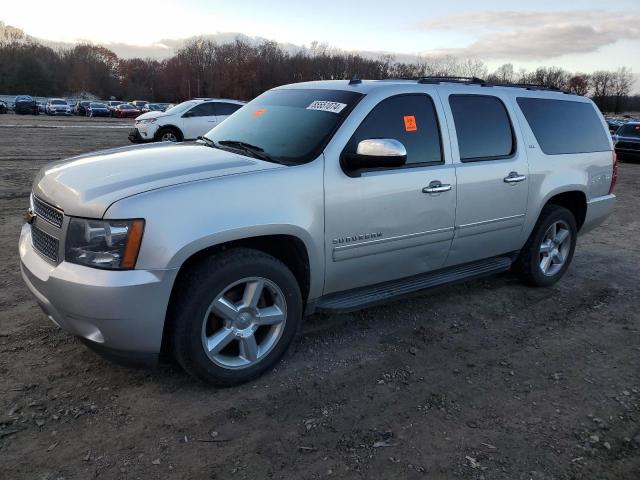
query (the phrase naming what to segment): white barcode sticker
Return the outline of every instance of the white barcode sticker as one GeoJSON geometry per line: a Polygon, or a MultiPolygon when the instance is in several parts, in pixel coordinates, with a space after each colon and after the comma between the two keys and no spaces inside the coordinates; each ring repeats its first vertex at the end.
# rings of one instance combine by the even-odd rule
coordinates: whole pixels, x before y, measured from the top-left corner
{"type": "Polygon", "coordinates": [[[337,102],[317,100],[311,103],[307,108],[309,110],[315,110],[329,112],[339,114],[348,104],[337,102]]]}

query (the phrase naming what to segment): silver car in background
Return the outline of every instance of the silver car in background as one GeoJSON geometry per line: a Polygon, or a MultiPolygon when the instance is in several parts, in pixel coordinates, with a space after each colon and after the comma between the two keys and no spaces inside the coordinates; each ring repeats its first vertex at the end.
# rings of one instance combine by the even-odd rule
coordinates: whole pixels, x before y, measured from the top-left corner
{"type": "Polygon", "coordinates": [[[204,381],[229,386],[255,378],[276,364],[298,331],[304,315],[316,311],[343,312],[374,305],[426,288],[512,269],[525,284],[545,287],[558,281],[569,267],[579,235],[599,225],[613,211],[617,164],[605,121],[590,99],[532,87],[498,86],[452,79],[427,78],[414,81],[325,81],[283,86],[261,94],[194,143],[161,143],[112,149],[47,164],[37,175],[19,244],[23,280],[51,320],[95,349],[120,360],[153,363],[162,355],[173,355],[187,372],[204,381]]]}

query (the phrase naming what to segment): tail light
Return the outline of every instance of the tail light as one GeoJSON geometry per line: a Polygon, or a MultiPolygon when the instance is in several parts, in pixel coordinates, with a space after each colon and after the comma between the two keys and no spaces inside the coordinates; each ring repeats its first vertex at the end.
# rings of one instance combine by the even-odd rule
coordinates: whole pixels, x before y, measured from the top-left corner
{"type": "Polygon", "coordinates": [[[615,153],[615,149],[612,153],[613,164],[612,175],[609,191],[609,195],[610,194],[612,193],[617,182],[618,176],[618,161],[616,151],[615,153]]]}

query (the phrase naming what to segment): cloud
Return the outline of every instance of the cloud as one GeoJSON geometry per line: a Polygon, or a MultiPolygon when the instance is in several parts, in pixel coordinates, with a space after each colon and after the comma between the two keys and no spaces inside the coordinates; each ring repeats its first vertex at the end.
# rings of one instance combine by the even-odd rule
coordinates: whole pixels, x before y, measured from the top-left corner
{"type": "Polygon", "coordinates": [[[424,30],[457,31],[471,32],[477,38],[470,46],[433,50],[422,53],[432,55],[457,55],[487,59],[538,60],[553,58],[568,54],[576,54],[593,52],[604,46],[613,44],[620,40],[640,40],[640,15],[631,15],[627,13],[596,10],[552,12],[483,11],[449,15],[421,22],[417,26],[424,30]]]}

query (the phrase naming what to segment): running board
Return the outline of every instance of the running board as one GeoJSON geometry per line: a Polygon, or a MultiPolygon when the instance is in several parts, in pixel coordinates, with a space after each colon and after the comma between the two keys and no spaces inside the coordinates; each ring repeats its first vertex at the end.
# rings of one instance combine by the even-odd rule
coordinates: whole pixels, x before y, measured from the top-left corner
{"type": "Polygon", "coordinates": [[[497,273],[508,270],[511,266],[513,260],[513,256],[499,256],[475,262],[464,264],[406,278],[328,295],[319,298],[315,306],[316,311],[337,312],[348,312],[379,304],[422,290],[446,284],[454,283],[497,273]]]}

